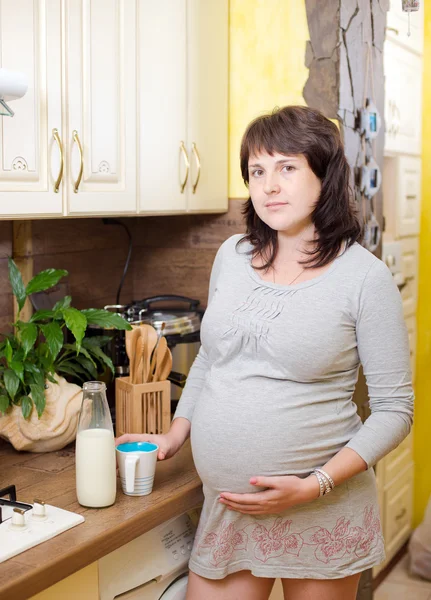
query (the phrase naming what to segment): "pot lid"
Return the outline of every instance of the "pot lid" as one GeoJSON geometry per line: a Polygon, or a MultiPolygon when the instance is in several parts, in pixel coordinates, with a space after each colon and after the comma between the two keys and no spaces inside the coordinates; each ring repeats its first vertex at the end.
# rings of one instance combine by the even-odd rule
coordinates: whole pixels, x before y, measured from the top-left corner
{"type": "Polygon", "coordinates": [[[158,332],[162,329],[162,324],[165,323],[165,328],[163,332],[164,336],[173,335],[184,335],[200,331],[200,326],[201,320],[199,314],[195,312],[180,312],[176,313],[175,311],[151,311],[142,315],[139,321],[132,322],[132,324],[137,324],[142,323],[151,324],[158,332]]]}

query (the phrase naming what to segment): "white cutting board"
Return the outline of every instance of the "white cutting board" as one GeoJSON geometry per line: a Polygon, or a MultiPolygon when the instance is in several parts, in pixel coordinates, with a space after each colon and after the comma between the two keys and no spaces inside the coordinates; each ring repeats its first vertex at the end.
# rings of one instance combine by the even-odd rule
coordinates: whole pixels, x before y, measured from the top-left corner
{"type": "Polygon", "coordinates": [[[33,518],[33,510],[31,509],[25,512],[24,516],[26,524],[25,528],[18,530],[11,527],[11,519],[12,509],[6,509],[2,506],[3,519],[8,519],[0,524],[0,563],[30,548],[50,539],[63,532],[85,521],[84,516],[49,505],[45,505],[46,513],[46,518],[43,520],[37,520],[33,518]]]}

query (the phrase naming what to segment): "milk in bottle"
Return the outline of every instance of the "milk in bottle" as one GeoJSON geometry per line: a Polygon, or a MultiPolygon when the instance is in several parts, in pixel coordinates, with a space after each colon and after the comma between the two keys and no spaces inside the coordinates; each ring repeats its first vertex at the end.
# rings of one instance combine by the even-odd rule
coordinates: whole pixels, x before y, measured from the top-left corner
{"type": "Polygon", "coordinates": [[[83,396],[76,440],[76,488],[78,501],[82,506],[99,508],[111,505],[115,502],[116,492],[116,466],[115,443],[112,423],[106,396],[106,385],[102,382],[85,382],[83,389],[83,396]]]}

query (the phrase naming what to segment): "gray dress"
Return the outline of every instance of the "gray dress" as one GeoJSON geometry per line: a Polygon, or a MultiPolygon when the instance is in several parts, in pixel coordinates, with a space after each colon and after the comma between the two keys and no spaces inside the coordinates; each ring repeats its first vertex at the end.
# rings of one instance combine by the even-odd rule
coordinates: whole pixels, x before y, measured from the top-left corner
{"type": "Polygon", "coordinates": [[[192,571],[209,579],[219,579],[239,570],[250,570],[254,575],[264,577],[333,579],[348,576],[380,563],[385,558],[374,472],[370,467],[401,442],[410,431],[413,413],[413,397],[409,359],[409,347],[400,294],[386,265],[357,243],[345,250],[324,273],[311,280],[288,286],[263,281],[251,265],[250,244],[236,245],[242,235],[236,235],[227,240],[218,251],[211,274],[209,303],[201,327],[202,346],[191,370],[174,418],[185,417],[192,422],[191,439],[194,461],[203,484],[205,500],[189,566],[192,571]],[[356,451],[367,462],[369,469],[336,487],[333,492],[314,501],[273,515],[250,516],[229,510],[217,501],[221,491],[241,493],[260,490],[248,482],[252,476],[296,475],[304,478],[346,446],[356,451]],[[362,363],[369,390],[371,416],[362,424],[352,400],[360,364],[362,363]]]}

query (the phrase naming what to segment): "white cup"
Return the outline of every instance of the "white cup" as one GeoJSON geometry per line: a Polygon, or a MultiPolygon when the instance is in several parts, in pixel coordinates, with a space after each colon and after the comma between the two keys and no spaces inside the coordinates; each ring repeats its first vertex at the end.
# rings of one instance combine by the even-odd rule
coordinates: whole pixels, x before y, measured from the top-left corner
{"type": "Polygon", "coordinates": [[[157,459],[158,445],[148,442],[129,442],[117,446],[116,451],[122,488],[124,494],[134,496],[141,496],[150,494],[152,491],[157,459]]]}

